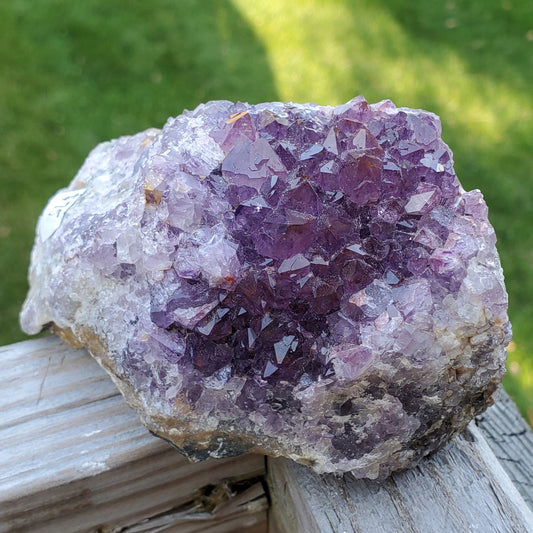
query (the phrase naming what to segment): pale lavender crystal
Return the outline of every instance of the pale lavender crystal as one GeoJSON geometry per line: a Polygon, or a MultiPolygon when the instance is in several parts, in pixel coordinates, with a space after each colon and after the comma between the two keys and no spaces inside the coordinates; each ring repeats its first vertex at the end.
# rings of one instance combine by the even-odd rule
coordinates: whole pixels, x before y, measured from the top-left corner
{"type": "Polygon", "coordinates": [[[21,314],[22,329],[32,334],[49,325],[71,343],[85,345],[110,373],[125,396],[153,431],[169,440],[191,458],[221,457],[251,451],[287,456],[322,471],[352,471],[356,477],[377,478],[409,466],[444,443],[490,403],[504,370],[505,348],[510,338],[506,291],[486,206],[479,191],[464,192],[454,173],[451,152],[441,139],[439,117],[424,111],[396,107],[388,100],[370,106],[361,96],[337,108],[274,102],[254,106],[215,100],[169,120],[162,130],[152,130],[102,144],[95,148],[69,187],[53,196],[39,222],[30,272],[30,291],[21,314]]]}

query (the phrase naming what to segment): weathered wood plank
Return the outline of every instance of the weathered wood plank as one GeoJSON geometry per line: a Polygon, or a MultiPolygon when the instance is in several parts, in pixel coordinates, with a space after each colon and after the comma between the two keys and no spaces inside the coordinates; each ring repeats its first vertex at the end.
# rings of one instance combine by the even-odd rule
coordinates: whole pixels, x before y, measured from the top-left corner
{"type": "Polygon", "coordinates": [[[304,532],[309,533],[426,533],[472,532],[495,533],[529,533],[533,531],[533,514],[489,447],[479,428],[473,422],[463,435],[455,439],[441,451],[422,462],[417,468],[395,475],[383,482],[356,480],[351,476],[336,477],[331,475],[319,476],[304,467],[283,459],[269,459],[267,468],[272,502],[273,525],[270,530],[282,533],[304,532]]]}
{"type": "Polygon", "coordinates": [[[264,457],[259,455],[193,464],[163,441],[152,436],[139,421],[137,416],[125,403],[111,380],[84,350],[74,350],[55,337],[48,337],[0,348],[0,389],[2,393],[0,404],[0,532],[17,531],[31,532],[92,531],[104,526],[105,531],[117,531],[166,514],[166,523],[160,531],[179,526],[179,531],[229,531],[253,525],[263,532],[266,528],[266,497],[257,478],[264,473],[264,457]],[[205,488],[211,485],[226,487],[226,493],[218,505],[206,505],[205,488]],[[254,494],[254,501],[237,506],[233,500],[252,495],[239,480],[249,480],[252,486],[263,491],[260,495],[254,494]],[[188,515],[178,514],[172,522],[169,511],[188,508],[188,515]]]}
{"type": "MultiPolygon", "coordinates": [[[[192,464],[164,442],[151,436],[124,402],[111,380],[84,350],[73,350],[54,336],[0,348],[0,387],[3,393],[0,402],[0,532],[15,531],[33,532],[88,531],[106,533],[143,533],[147,531],[229,533],[259,533],[267,530],[267,500],[261,480],[265,472],[264,456],[251,456],[192,464]]],[[[308,469],[286,460],[267,460],[273,505],[269,531],[282,533],[383,532],[533,532],[533,519],[526,505],[532,501],[533,436],[505,394],[502,399],[462,436],[414,470],[395,475],[384,483],[356,480],[351,477],[318,476],[308,469]]]]}
{"type": "Polygon", "coordinates": [[[493,452],[529,506],[533,511],[533,433],[527,423],[522,417],[513,401],[506,392],[502,390],[496,403],[492,406],[481,416],[476,421],[493,452]]]}

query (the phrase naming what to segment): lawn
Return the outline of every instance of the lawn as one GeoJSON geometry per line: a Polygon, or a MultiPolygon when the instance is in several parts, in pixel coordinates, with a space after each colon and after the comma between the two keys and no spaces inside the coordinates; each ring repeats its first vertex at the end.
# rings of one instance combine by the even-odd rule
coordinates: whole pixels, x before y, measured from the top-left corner
{"type": "Polygon", "coordinates": [[[0,298],[2,313],[0,344],[24,339],[16,318],[27,289],[26,274],[36,220],[48,197],[69,182],[91,148],[98,142],[163,124],[166,119],[211,98],[249,101],[286,100],[339,104],[362,92],[370,102],[390,97],[397,105],[429,109],[442,117],[444,138],[454,151],[456,171],[466,189],[479,188],[484,193],[496,231],[510,299],[510,312],[514,330],[505,385],[533,424],[533,222],[533,3],[529,0],[411,0],[291,0],[175,0],[131,1],[2,0],[0,7],[0,184],[3,201],[0,217],[0,298]]]}

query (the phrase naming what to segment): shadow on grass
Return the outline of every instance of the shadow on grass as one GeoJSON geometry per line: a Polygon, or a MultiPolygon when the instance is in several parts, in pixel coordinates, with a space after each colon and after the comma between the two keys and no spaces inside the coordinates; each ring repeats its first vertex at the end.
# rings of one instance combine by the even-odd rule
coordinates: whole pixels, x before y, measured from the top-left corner
{"type": "Polygon", "coordinates": [[[0,213],[0,300],[2,307],[0,326],[0,346],[24,338],[18,327],[18,313],[27,289],[26,275],[36,220],[47,200],[57,189],[68,184],[90,150],[99,142],[163,124],[167,118],[210,99],[246,100],[253,102],[277,99],[272,74],[263,46],[228,0],[168,0],[113,2],[106,0],[30,2],[4,0],[0,6],[0,131],[7,132],[0,148],[0,189],[6,192],[6,203],[0,213]]]}

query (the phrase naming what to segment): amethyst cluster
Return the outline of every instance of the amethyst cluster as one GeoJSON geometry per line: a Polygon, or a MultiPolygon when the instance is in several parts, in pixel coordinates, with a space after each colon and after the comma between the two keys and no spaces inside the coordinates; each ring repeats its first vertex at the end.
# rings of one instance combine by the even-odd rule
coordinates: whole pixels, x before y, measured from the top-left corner
{"type": "Polygon", "coordinates": [[[30,291],[21,314],[22,329],[33,334],[48,326],[75,345],[85,345],[110,374],[147,426],[193,459],[228,456],[250,451],[289,457],[323,472],[352,472],[357,477],[382,478],[395,470],[409,467],[463,429],[472,418],[488,406],[504,372],[505,348],[510,339],[506,292],[485,203],[479,191],[465,192],[455,176],[451,152],[441,139],[439,117],[424,111],[395,107],[390,100],[371,105],[360,97],[338,107],[284,103],[246,104],[215,100],[169,120],[162,130],[153,129],[96,146],[69,187],[54,195],[40,218],[30,272],[30,291]]]}

